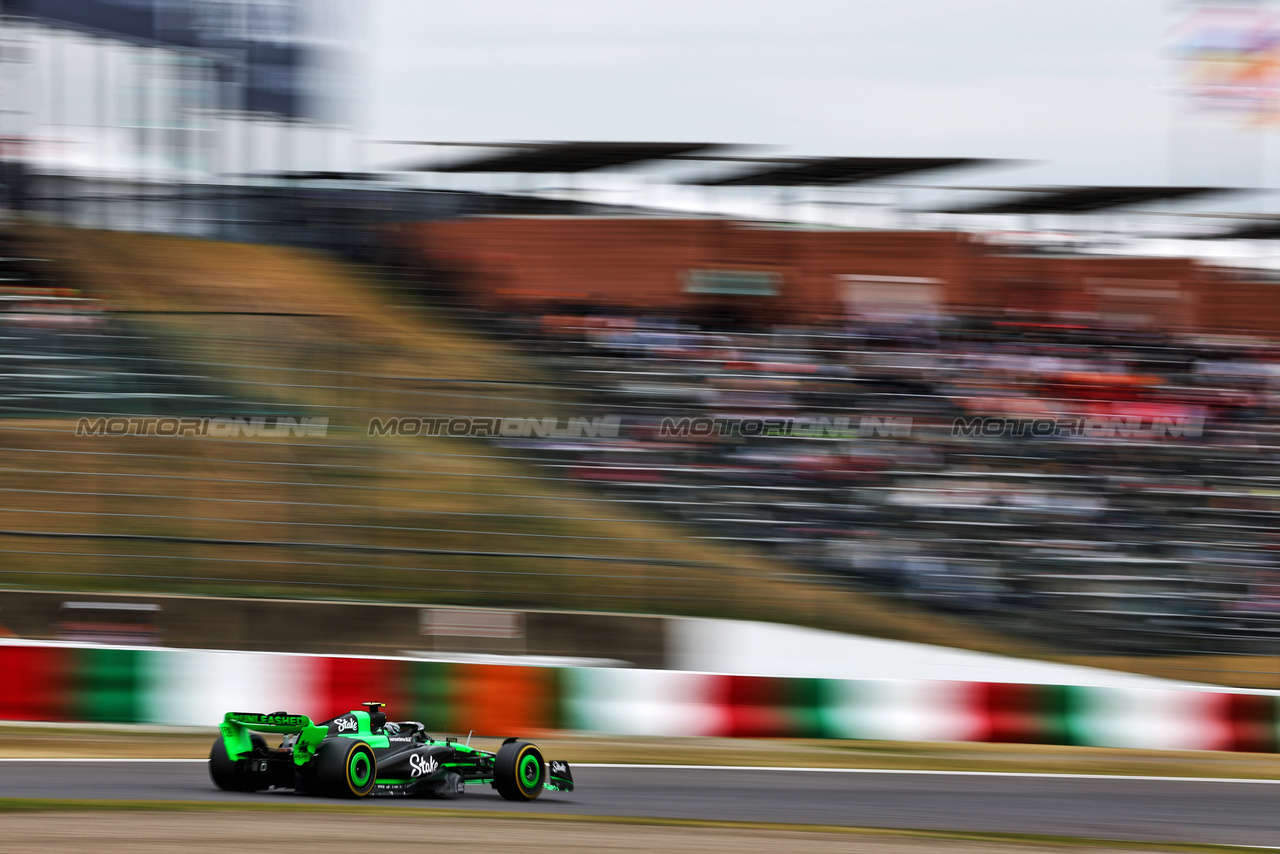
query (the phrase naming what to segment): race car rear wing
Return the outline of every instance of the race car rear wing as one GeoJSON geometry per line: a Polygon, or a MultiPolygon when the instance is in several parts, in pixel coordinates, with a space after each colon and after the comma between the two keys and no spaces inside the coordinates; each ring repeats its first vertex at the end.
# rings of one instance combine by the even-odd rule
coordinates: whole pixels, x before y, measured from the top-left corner
{"type": "Polygon", "coordinates": [[[231,712],[226,714],[219,727],[228,756],[234,761],[251,753],[254,749],[250,732],[297,733],[299,737],[293,747],[293,757],[295,764],[302,765],[309,761],[328,734],[328,727],[315,725],[308,716],[287,714],[282,712],[267,714],[240,712],[231,712]]]}

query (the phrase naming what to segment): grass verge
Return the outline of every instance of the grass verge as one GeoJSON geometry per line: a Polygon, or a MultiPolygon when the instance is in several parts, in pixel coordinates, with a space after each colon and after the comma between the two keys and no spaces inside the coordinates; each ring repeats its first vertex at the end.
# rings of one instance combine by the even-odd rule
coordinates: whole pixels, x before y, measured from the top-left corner
{"type": "MultiPolygon", "coordinates": [[[[999,846],[1028,846],[1075,847],[1121,851],[1212,852],[1262,851],[1271,849],[1248,846],[1154,842],[1038,834],[946,831],[667,818],[549,814],[523,812],[451,809],[430,807],[431,819],[459,819],[473,828],[485,821],[546,823],[552,826],[582,825],[762,832],[772,834],[819,834],[848,837],[851,843],[858,838],[913,840],[932,843],[960,842],[999,846]]],[[[336,815],[359,817],[406,818],[405,808],[373,805],[228,802],[41,799],[0,799],[0,814],[31,813],[56,813],[68,816],[107,812],[115,816],[128,812],[145,813],[249,814],[336,815]]]]}

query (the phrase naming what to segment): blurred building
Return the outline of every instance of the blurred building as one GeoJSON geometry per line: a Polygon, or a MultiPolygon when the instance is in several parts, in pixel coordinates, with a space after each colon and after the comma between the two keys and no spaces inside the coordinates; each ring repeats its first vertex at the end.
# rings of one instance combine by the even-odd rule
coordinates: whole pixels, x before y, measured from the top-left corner
{"type": "Polygon", "coordinates": [[[495,216],[433,221],[403,227],[402,238],[424,263],[451,276],[459,290],[480,309],[516,312],[603,310],[661,313],[748,323],[811,322],[847,316],[916,319],[959,312],[995,312],[1053,322],[1101,324],[1118,328],[1191,328],[1227,332],[1274,332],[1280,329],[1280,305],[1272,298],[1277,284],[1262,273],[1221,269],[1186,258],[1084,253],[1065,246],[1011,242],[1004,237],[956,231],[843,230],[789,227],[715,219],[572,216],[495,216]]]}
{"type": "Polygon", "coordinates": [[[5,0],[0,3],[0,83],[5,91],[0,150],[0,200],[8,207],[80,225],[199,234],[217,233],[227,221],[252,221],[252,201],[266,182],[248,177],[257,172],[322,168],[349,161],[353,137],[350,127],[354,48],[359,42],[359,15],[345,4],[322,0],[5,0]]]}

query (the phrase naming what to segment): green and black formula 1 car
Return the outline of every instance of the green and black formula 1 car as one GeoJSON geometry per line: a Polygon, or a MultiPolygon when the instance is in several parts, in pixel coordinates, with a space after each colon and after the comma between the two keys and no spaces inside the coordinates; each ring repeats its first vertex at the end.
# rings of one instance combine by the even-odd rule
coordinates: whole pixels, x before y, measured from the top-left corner
{"type": "Polygon", "coordinates": [[[278,789],[337,797],[404,796],[459,797],[468,783],[489,784],[506,800],[532,800],[546,790],[566,792],[574,790],[570,766],[562,761],[546,762],[536,745],[509,737],[495,754],[449,738],[434,740],[419,722],[387,722],[382,703],[364,703],[364,708],[315,724],[306,716],[280,712],[264,714],[234,712],[226,714],[210,753],[209,768],[213,782],[222,790],[244,792],[278,789]],[[272,748],[259,733],[284,733],[280,746],[272,748]]]}

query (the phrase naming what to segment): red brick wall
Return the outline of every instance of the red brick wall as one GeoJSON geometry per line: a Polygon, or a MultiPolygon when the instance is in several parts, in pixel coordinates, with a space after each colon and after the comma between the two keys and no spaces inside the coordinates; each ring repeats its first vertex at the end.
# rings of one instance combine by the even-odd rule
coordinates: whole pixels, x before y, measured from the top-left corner
{"type": "Polygon", "coordinates": [[[1221,332],[1237,331],[1253,334],[1280,334],[1280,283],[1261,283],[1237,281],[1224,277],[1203,276],[1195,283],[1200,295],[1200,325],[1209,330],[1221,332]]]}
{"type": "Polygon", "coordinates": [[[803,319],[844,311],[836,277],[847,274],[934,277],[962,290],[975,248],[954,233],[817,231],[772,228],[719,220],[618,218],[473,218],[410,225],[407,237],[424,257],[458,272],[479,303],[488,306],[574,302],[684,311],[724,302],[738,305],[766,318],[803,319]],[[723,297],[685,293],[683,276],[690,269],[758,270],[779,273],[783,287],[778,297],[723,297]]]}
{"type": "Polygon", "coordinates": [[[709,310],[725,304],[757,320],[800,321],[843,313],[841,275],[861,275],[940,279],[948,307],[1048,312],[1145,311],[1162,324],[1189,324],[1212,331],[1280,332],[1280,285],[1233,281],[1186,258],[1088,257],[1001,253],[960,233],[787,229],[720,220],[664,218],[480,217],[407,225],[401,235],[421,257],[453,271],[478,304],[489,308],[544,308],[571,303],[678,312],[709,310]],[[783,289],[778,297],[715,296],[685,293],[683,276],[689,269],[767,270],[780,274],[783,289]],[[1178,303],[1131,296],[1146,289],[1160,289],[1160,282],[1177,283],[1178,303]]]}

